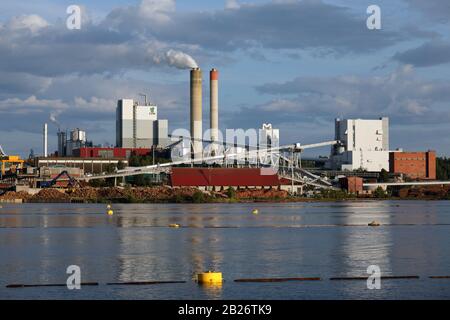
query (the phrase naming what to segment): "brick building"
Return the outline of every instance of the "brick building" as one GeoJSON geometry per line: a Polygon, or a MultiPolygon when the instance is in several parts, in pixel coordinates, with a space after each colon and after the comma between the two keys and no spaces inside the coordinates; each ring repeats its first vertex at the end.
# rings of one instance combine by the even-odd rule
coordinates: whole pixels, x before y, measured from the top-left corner
{"type": "Polygon", "coordinates": [[[429,179],[433,180],[436,179],[436,155],[435,151],[419,152],[399,152],[391,152],[389,158],[390,172],[392,173],[403,174],[408,177],[412,179],[429,179]]]}
{"type": "Polygon", "coordinates": [[[339,179],[339,182],[341,186],[341,188],[345,189],[348,193],[354,194],[358,194],[362,193],[363,189],[363,178],[354,176],[348,176],[350,177],[346,177],[339,179]]]}

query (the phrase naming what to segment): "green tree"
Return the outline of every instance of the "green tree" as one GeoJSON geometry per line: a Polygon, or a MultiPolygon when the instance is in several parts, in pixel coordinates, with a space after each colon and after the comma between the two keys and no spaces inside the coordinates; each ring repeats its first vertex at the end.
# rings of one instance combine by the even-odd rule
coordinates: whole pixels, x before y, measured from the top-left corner
{"type": "Polygon", "coordinates": [[[112,164],[108,164],[105,169],[107,173],[114,173],[116,169],[116,165],[111,163],[112,164]]]}
{"type": "Polygon", "coordinates": [[[227,195],[230,199],[234,199],[236,196],[236,191],[231,187],[230,186],[227,190],[226,195],[227,193],[227,195]]]}
{"type": "Polygon", "coordinates": [[[388,171],[387,171],[383,168],[380,173],[379,178],[379,182],[388,182],[389,180],[389,175],[388,171]]]}
{"type": "Polygon", "coordinates": [[[134,176],[134,185],[139,186],[145,186],[146,184],[146,180],[144,175],[138,175],[134,176]]]}
{"type": "Polygon", "coordinates": [[[374,193],[373,194],[375,198],[386,198],[387,196],[387,194],[385,190],[380,186],[374,191],[374,193]]]}

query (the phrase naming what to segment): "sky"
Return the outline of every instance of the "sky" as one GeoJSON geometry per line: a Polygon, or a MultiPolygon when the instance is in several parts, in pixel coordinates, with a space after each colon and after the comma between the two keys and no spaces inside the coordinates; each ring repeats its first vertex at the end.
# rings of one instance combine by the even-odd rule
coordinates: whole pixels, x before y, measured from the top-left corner
{"type": "MultiPolygon", "coordinates": [[[[96,145],[112,145],[115,141],[115,109],[119,98],[141,99],[138,93],[147,93],[151,102],[158,105],[159,118],[169,120],[170,131],[189,127],[189,67],[195,62],[203,71],[203,108],[204,130],[209,128],[209,90],[208,71],[212,68],[219,68],[219,128],[260,128],[264,122],[280,129],[281,144],[298,142],[306,144],[332,140],[334,136],[334,121],[335,117],[374,119],[384,116],[390,117],[390,147],[412,151],[435,150],[442,156],[450,156],[450,2],[446,0],[297,0],[207,0],[62,0],[12,1],[0,0],[0,144],[7,153],[27,156],[32,148],[37,155],[42,154],[42,126],[48,121],[50,151],[56,150],[56,133],[58,125],[63,129],[82,128],[96,145]],[[381,12],[381,29],[369,30],[366,25],[368,5],[379,5],[381,12]],[[74,4],[81,7],[81,29],[67,29],[67,7],[74,4]]],[[[328,155],[329,147],[310,151],[315,155],[328,155]]]]}

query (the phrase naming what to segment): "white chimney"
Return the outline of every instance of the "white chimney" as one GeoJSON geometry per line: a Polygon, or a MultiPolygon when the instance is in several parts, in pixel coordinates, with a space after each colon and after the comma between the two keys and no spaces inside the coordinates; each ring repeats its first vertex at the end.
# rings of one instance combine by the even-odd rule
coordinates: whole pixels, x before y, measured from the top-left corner
{"type": "Polygon", "coordinates": [[[43,153],[45,158],[47,158],[48,154],[48,127],[47,123],[44,124],[43,133],[43,153]]]}

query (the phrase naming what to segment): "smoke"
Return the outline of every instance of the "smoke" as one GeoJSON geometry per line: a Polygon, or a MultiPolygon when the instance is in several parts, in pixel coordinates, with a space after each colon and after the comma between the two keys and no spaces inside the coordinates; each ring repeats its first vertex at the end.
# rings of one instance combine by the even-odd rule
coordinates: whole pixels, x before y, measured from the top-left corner
{"type": "Polygon", "coordinates": [[[181,69],[197,68],[199,66],[198,65],[194,59],[189,55],[180,51],[178,51],[170,49],[166,52],[165,57],[166,60],[169,65],[181,69]]]}
{"type": "Polygon", "coordinates": [[[56,125],[58,129],[60,128],[60,124],[56,117],[58,116],[58,113],[54,112],[52,112],[49,117],[50,121],[56,125]]]}

